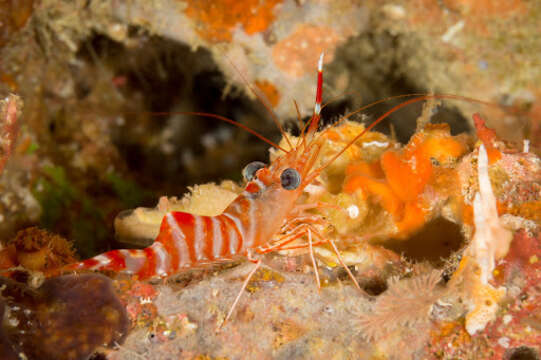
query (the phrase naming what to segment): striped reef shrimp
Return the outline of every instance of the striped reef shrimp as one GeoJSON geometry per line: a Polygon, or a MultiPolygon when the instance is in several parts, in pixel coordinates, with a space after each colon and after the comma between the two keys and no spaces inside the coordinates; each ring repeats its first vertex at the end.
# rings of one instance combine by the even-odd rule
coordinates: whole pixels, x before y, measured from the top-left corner
{"type": "MultiPolygon", "coordinates": [[[[186,270],[227,261],[246,259],[256,264],[247,276],[222,325],[229,319],[245,288],[262,263],[261,255],[273,251],[301,248],[309,249],[318,289],[320,284],[313,248],[316,244],[328,243],[357,288],[364,294],[356,279],[343,261],[334,240],[325,238],[315,225],[326,223],[324,217],[306,211],[326,206],[323,204],[298,204],[298,200],[305,188],[315,180],[325,168],[331,164],[361,137],[393,112],[412,103],[432,98],[446,98],[479,101],[452,95],[424,95],[406,101],[383,114],[356,136],[339,151],[321,166],[315,166],[324,140],[323,135],[328,128],[317,134],[322,106],[323,53],[318,63],[316,99],[312,117],[302,129],[299,138],[294,145],[274,118],[289,147],[282,147],[241,124],[219,115],[200,113],[190,114],[212,117],[241,127],[282,152],[269,166],[257,161],[248,164],[243,171],[246,184],[243,192],[237,196],[221,214],[216,216],[203,216],[182,212],[169,212],[163,217],[158,235],[153,244],[143,249],[127,249],[113,250],[78,263],[68,265],[65,270],[93,270],[118,272],[134,275],[141,280],[160,277],[164,278],[186,270]],[[302,243],[292,246],[292,242],[299,239],[302,243]]],[[[348,118],[368,107],[387,100],[383,99],[348,114],[343,118],[348,118]]]]}
{"type": "MultiPolygon", "coordinates": [[[[310,250],[314,245],[325,241],[313,225],[322,221],[319,217],[306,213],[307,206],[298,207],[296,203],[306,186],[316,178],[324,167],[313,169],[321,147],[319,139],[315,135],[320,117],[322,95],[323,73],[322,69],[323,53],[318,62],[317,90],[313,116],[303,130],[302,140],[295,145],[289,142],[289,150],[280,146],[249,129],[249,131],[284,153],[267,166],[261,162],[252,162],[244,168],[243,175],[247,182],[243,192],[218,216],[201,216],[183,212],[169,212],[162,219],[159,234],[152,245],[143,249],[123,249],[110,251],[68,266],[68,270],[95,270],[119,272],[135,275],[141,280],[159,277],[164,278],[189,269],[226,261],[246,259],[256,264],[247,277],[224,322],[230,317],[236,304],[250,279],[262,263],[260,255],[272,251],[286,249],[288,244],[297,239],[306,237],[310,250]]],[[[355,278],[348,268],[343,265],[358,289],[362,291],[355,278]]],[[[211,116],[245,128],[242,125],[217,115],[211,116]]],[[[330,240],[331,245],[340,259],[336,245],[330,240]]],[[[316,277],[319,286],[319,278],[316,271],[316,277]]],[[[315,260],[311,251],[314,267],[315,260]]]]}

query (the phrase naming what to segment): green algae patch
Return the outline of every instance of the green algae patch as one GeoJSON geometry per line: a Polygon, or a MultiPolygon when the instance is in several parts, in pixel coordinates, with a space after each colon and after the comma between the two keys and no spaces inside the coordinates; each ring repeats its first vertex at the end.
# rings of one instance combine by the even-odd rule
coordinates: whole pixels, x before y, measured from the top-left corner
{"type": "Polygon", "coordinates": [[[40,220],[40,225],[44,228],[57,231],[64,234],[73,241],[75,246],[82,257],[90,257],[99,251],[107,241],[108,233],[106,223],[106,216],[89,195],[79,190],[69,179],[64,168],[57,166],[45,166],[42,170],[43,176],[39,178],[33,189],[33,194],[40,204],[43,210],[40,220]]]}

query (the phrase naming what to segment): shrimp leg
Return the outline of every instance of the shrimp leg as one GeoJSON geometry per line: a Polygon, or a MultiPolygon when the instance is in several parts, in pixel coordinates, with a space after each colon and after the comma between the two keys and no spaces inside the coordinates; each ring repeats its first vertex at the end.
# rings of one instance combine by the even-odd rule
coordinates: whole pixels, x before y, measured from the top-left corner
{"type": "MultiPolygon", "coordinates": [[[[311,256],[313,260],[313,263],[315,263],[315,259],[313,257],[313,249],[312,245],[313,245],[311,237],[312,233],[321,241],[330,243],[341,265],[346,271],[353,282],[355,286],[359,291],[365,295],[368,295],[360,286],[358,282],[351,272],[348,266],[345,264],[335,243],[334,240],[330,239],[326,241],[320,233],[310,224],[305,224],[306,228],[302,233],[308,233],[309,248],[311,252],[311,256]]],[[[278,247],[277,251],[278,250],[285,250],[285,248],[278,247]]],[[[317,274],[317,270],[315,269],[315,270],[317,274]]],[[[319,285],[319,281],[317,279],[318,283],[319,285]]],[[[301,247],[305,247],[304,245],[301,247]]]]}
{"type": "Polygon", "coordinates": [[[242,286],[239,292],[229,310],[224,320],[220,326],[219,329],[220,331],[222,328],[231,316],[236,306],[248,284],[253,276],[257,271],[261,265],[262,263],[261,259],[254,259],[249,257],[248,260],[254,262],[255,264],[254,268],[252,269],[244,281],[242,286]]]}
{"type": "Polygon", "coordinates": [[[344,268],[354,283],[356,287],[359,291],[365,295],[369,295],[363,290],[362,290],[356,279],[351,272],[348,266],[344,263],[340,254],[333,240],[329,240],[329,242],[333,248],[334,251],[340,263],[344,268]]]}
{"type": "Polygon", "coordinates": [[[321,286],[317,265],[314,254],[313,247],[312,238],[312,234],[310,228],[307,229],[308,234],[308,238],[310,253],[311,260],[313,265],[314,273],[316,280],[318,291],[321,290],[321,286]]]}

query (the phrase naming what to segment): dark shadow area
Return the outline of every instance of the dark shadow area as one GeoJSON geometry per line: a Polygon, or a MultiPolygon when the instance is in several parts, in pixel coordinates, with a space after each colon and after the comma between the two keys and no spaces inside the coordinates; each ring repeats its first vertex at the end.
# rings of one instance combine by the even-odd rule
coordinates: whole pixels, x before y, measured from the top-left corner
{"type": "Polygon", "coordinates": [[[441,267],[444,263],[443,259],[450,257],[452,253],[458,251],[464,244],[465,240],[463,236],[459,225],[442,218],[437,218],[424,226],[422,230],[405,240],[395,240],[387,241],[382,245],[386,248],[402,254],[407,258],[415,262],[427,261],[437,267],[441,267]]]}
{"type": "Polygon", "coordinates": [[[531,347],[525,346],[521,346],[515,348],[509,349],[505,352],[504,357],[505,360],[539,360],[540,358],[539,354],[537,350],[531,347]]]}
{"type": "MultiPolygon", "coordinates": [[[[202,48],[195,51],[177,42],[143,34],[138,34],[133,36],[137,46],[129,47],[101,35],[94,35],[81,48],[78,58],[106,68],[113,73],[113,81],[125,99],[125,112],[120,126],[113,130],[113,140],[128,169],[138,180],[139,184],[160,194],[182,195],[189,185],[225,179],[240,180],[242,168],[252,160],[267,161],[269,145],[243,130],[212,117],[190,115],[185,112],[202,112],[223,116],[242,123],[274,141],[280,141],[279,129],[269,120],[269,114],[258,100],[250,99],[240,90],[227,87],[226,80],[215,64],[210,53],[202,48]]],[[[84,96],[84,83],[78,92],[84,96]]]]}
{"type": "MultiPolygon", "coordinates": [[[[355,90],[355,95],[346,95],[343,101],[347,106],[347,110],[351,111],[379,100],[399,95],[428,92],[421,80],[403,69],[404,58],[400,50],[402,38],[387,32],[362,33],[359,37],[351,38],[338,48],[333,63],[328,66],[330,72],[340,73],[340,69],[346,68],[356,76],[350,79],[345,94],[355,90]]],[[[394,131],[398,140],[403,143],[407,142],[416,129],[416,121],[422,112],[423,102],[411,104],[391,114],[379,124],[375,126],[375,130],[388,134],[394,131]]],[[[463,117],[450,102],[443,102],[443,104],[435,107],[431,122],[436,123],[444,122],[450,124],[452,135],[471,130],[468,120],[463,117]]],[[[364,121],[367,125],[371,123],[387,111],[413,97],[404,97],[386,101],[370,107],[361,113],[368,117],[364,121]]],[[[362,119],[358,114],[351,119],[362,119]]]]}

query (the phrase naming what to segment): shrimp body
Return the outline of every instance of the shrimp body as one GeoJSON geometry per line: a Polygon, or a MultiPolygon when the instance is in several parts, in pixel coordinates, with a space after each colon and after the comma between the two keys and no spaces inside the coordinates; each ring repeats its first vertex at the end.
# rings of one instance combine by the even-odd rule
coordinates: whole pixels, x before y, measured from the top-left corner
{"type": "Polygon", "coordinates": [[[281,176],[284,171],[294,169],[296,173],[306,172],[306,162],[313,157],[311,150],[300,153],[292,151],[278,159],[270,166],[257,170],[252,180],[248,182],[243,192],[219,216],[203,216],[182,212],[169,212],[162,219],[159,234],[152,245],[143,249],[131,249],[113,250],[76,264],[70,265],[70,269],[106,270],[136,275],[141,280],[156,277],[167,277],[184,270],[214,263],[252,257],[252,253],[264,250],[286,221],[305,185],[301,184],[295,189],[290,190],[283,188],[281,176]]]}
{"type": "MultiPolygon", "coordinates": [[[[278,249],[272,244],[273,239],[293,215],[297,200],[305,188],[320,173],[320,169],[311,172],[321,148],[321,137],[314,137],[320,117],[323,78],[322,73],[323,53],[319,60],[315,109],[305,136],[294,146],[287,137],[290,149],[285,149],[247,128],[248,131],[285,153],[277,158],[268,166],[258,162],[255,167],[250,164],[244,169],[249,168],[246,185],[243,192],[218,216],[201,216],[183,212],[169,212],[162,219],[159,234],[151,246],[143,249],[129,249],[113,250],[78,263],[68,265],[68,270],[107,270],[136,275],[141,280],[156,277],[166,277],[188,269],[225,261],[246,258],[259,264],[253,257],[254,253],[263,253],[269,248],[278,249]]],[[[243,125],[217,115],[210,116],[244,127],[243,125]]]]}

